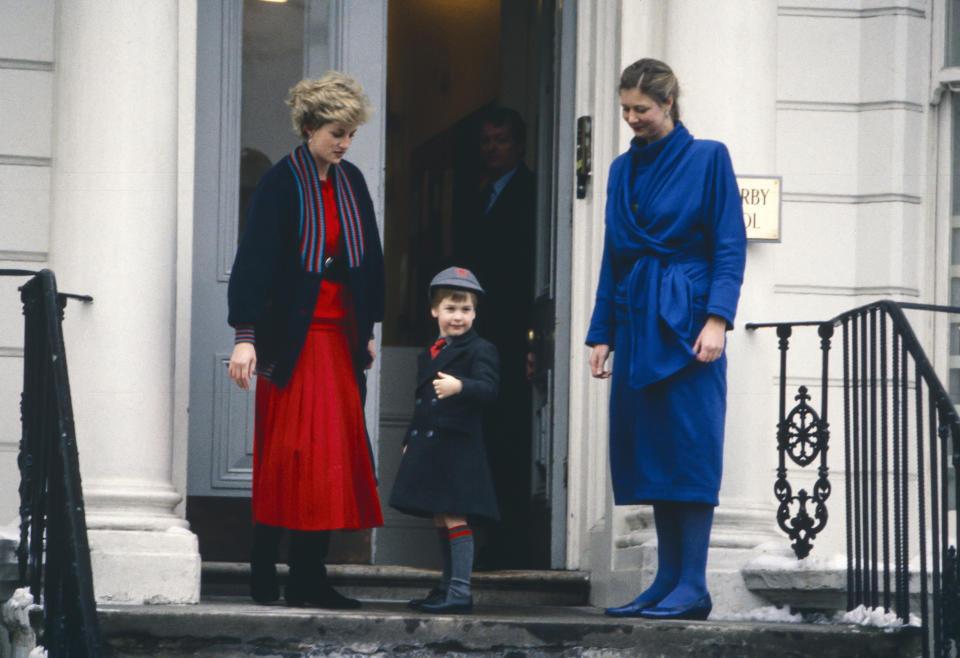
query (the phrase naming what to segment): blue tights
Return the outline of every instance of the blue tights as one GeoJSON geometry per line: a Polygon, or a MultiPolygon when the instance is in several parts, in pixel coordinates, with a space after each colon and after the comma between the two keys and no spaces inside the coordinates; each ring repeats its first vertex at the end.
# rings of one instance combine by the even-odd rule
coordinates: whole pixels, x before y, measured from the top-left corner
{"type": "Polygon", "coordinates": [[[672,502],[656,502],[654,506],[654,518],[658,542],[658,560],[657,571],[654,581],[636,600],[640,602],[657,601],[660,607],[671,607],[685,605],[693,602],[707,594],[706,579],[707,554],[714,509],[713,505],[698,503],[672,502]]]}

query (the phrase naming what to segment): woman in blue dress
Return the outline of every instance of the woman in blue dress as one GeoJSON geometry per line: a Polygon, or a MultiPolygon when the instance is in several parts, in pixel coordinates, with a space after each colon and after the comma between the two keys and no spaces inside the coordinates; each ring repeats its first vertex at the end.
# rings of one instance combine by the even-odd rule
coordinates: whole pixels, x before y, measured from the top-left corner
{"type": "Polygon", "coordinates": [[[726,388],[725,334],[732,328],[744,271],[746,242],[740,195],[727,149],[720,142],[694,139],[679,120],[677,79],[666,63],[644,58],[627,67],[621,75],[620,94],[623,117],[635,134],[629,149],[611,164],[607,193],[605,244],[595,304],[586,343],[592,347],[589,361],[593,377],[612,377],[610,408],[610,461],[616,505],[653,504],[658,545],[658,566],[654,582],[628,605],[607,609],[607,615],[668,619],[706,619],[713,605],[706,585],[707,548],[721,480],[726,388]],[[612,372],[605,370],[606,359],[616,349],[612,372]]]}

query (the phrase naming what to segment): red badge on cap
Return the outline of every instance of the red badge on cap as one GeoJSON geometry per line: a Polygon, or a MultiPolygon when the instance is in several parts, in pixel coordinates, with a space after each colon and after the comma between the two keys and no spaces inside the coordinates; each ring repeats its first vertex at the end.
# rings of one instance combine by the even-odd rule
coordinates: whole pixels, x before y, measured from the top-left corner
{"type": "Polygon", "coordinates": [[[456,268],[456,274],[461,277],[463,277],[467,276],[468,272],[466,269],[460,268],[456,268]]]}

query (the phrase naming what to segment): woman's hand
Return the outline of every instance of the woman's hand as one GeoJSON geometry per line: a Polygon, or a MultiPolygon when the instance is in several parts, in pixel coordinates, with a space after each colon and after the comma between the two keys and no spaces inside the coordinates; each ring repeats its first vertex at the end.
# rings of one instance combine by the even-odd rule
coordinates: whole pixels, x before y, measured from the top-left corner
{"type": "Polygon", "coordinates": [[[236,343],[230,359],[228,371],[230,376],[240,389],[249,390],[250,386],[250,382],[254,373],[257,359],[254,344],[247,342],[236,343]]]}
{"type": "Polygon", "coordinates": [[[726,327],[726,320],[716,315],[710,315],[696,340],[693,349],[698,361],[708,363],[716,360],[722,355],[725,343],[726,327]]]}
{"type": "Polygon", "coordinates": [[[461,380],[453,376],[442,372],[437,372],[437,378],[432,382],[438,399],[443,399],[457,394],[461,392],[463,386],[461,380]]]}
{"type": "Polygon", "coordinates": [[[589,361],[592,377],[603,379],[610,377],[611,372],[604,369],[605,363],[609,355],[610,350],[610,346],[606,344],[597,344],[593,346],[589,359],[589,361]]]}
{"type": "Polygon", "coordinates": [[[370,363],[366,364],[366,369],[372,368],[376,356],[375,341],[372,337],[368,342],[367,349],[370,356],[370,363]]]}

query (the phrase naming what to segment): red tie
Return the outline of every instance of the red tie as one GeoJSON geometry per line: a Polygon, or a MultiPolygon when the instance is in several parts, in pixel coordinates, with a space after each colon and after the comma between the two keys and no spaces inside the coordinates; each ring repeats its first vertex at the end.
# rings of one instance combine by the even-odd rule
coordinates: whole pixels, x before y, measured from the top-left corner
{"type": "Polygon", "coordinates": [[[445,346],[447,341],[446,338],[440,337],[430,348],[431,359],[436,358],[439,353],[443,348],[445,346]]]}

